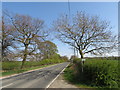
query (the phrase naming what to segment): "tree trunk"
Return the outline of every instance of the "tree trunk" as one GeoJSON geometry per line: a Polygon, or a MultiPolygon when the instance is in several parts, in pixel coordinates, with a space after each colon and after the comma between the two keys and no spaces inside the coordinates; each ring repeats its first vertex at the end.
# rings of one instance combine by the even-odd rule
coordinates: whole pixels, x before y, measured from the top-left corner
{"type": "Polygon", "coordinates": [[[83,55],[84,55],[82,51],[83,50],[79,50],[79,52],[82,60],[84,57],[83,55]]]}
{"type": "Polygon", "coordinates": [[[23,60],[22,61],[21,69],[22,69],[26,60],[27,56],[27,51],[28,45],[25,46],[25,47],[23,60]]]}

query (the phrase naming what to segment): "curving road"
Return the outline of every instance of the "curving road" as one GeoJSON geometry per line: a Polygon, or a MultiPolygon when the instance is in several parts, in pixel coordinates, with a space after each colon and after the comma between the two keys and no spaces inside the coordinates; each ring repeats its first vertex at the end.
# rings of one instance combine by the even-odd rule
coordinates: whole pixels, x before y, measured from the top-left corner
{"type": "Polygon", "coordinates": [[[64,63],[63,63],[47,67],[45,67],[45,68],[34,71],[23,73],[18,75],[3,79],[2,82],[2,90],[7,90],[4,88],[46,88],[55,77],[70,63],[66,62],[64,63]]]}

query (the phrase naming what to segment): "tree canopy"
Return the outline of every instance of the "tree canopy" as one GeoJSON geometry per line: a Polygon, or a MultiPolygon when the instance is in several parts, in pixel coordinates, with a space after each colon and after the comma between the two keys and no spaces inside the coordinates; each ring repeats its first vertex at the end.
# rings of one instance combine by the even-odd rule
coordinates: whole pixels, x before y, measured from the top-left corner
{"type": "Polygon", "coordinates": [[[102,20],[97,16],[91,16],[87,14],[84,12],[77,12],[75,16],[74,14],[74,18],[73,16],[70,22],[70,17],[69,19],[68,15],[64,15],[60,17],[55,21],[53,23],[53,28],[57,35],[56,36],[58,39],[65,43],[66,43],[75,48],[78,50],[81,57],[82,58],[85,56],[83,55],[89,53],[97,55],[98,54],[105,54],[106,52],[110,52],[115,46],[116,37],[111,31],[111,27],[109,23],[110,22],[104,21],[106,20],[102,20]]]}

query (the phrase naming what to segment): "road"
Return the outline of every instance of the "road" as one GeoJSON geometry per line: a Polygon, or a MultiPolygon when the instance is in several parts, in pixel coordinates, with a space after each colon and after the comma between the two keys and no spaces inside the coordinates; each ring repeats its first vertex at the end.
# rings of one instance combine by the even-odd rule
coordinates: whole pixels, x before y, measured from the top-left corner
{"type": "Polygon", "coordinates": [[[2,87],[3,89],[1,90],[7,90],[4,88],[46,88],[55,77],[70,63],[66,62],[64,63],[63,63],[55,65],[48,67],[43,68],[35,71],[24,73],[11,77],[3,79],[2,82],[2,87]]]}

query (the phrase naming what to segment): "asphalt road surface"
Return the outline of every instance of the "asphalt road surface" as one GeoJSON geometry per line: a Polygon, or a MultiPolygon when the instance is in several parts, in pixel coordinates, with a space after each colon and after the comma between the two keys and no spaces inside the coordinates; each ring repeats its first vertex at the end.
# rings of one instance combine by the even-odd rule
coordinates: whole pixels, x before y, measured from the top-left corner
{"type": "Polygon", "coordinates": [[[63,63],[55,65],[41,69],[35,71],[24,73],[18,75],[3,79],[2,82],[2,86],[3,90],[5,89],[3,88],[46,88],[55,77],[70,63],[66,62],[64,63],[63,63]]]}

